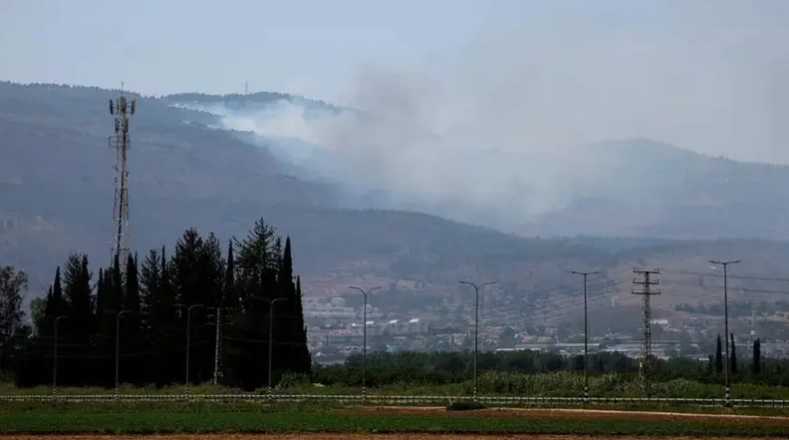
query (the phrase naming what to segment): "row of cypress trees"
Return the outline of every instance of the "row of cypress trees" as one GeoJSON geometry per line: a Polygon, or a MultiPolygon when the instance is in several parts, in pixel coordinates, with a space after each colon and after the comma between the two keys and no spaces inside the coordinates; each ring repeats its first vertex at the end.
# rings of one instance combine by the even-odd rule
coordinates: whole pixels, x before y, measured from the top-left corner
{"type": "MultiPolygon", "coordinates": [[[[719,374],[723,373],[724,367],[724,361],[722,341],[719,334],[716,341],[716,348],[715,355],[709,355],[709,370],[719,374]]],[[[761,344],[760,339],[756,339],[752,346],[751,374],[759,374],[761,371],[761,344]]],[[[736,345],[733,334],[729,334],[729,371],[733,374],[738,374],[738,361],[736,345]]]]}
{"type": "Polygon", "coordinates": [[[150,251],[142,259],[130,254],[124,278],[116,257],[114,265],[97,270],[95,280],[86,255],[72,254],[62,269],[58,268],[41,313],[33,317],[36,332],[24,343],[16,374],[18,386],[32,386],[57,382],[57,386],[114,386],[116,358],[120,382],[138,385],[184,383],[187,375],[187,342],[189,382],[200,383],[215,380],[219,383],[249,390],[261,387],[268,382],[269,336],[272,340],[271,359],[274,379],[286,372],[310,374],[311,364],[303,315],[300,279],[294,276],[290,237],[283,240],[260,218],[243,240],[232,239],[225,253],[213,233],[203,238],[195,228],[184,231],[169,258],[165,248],[150,251]]]}

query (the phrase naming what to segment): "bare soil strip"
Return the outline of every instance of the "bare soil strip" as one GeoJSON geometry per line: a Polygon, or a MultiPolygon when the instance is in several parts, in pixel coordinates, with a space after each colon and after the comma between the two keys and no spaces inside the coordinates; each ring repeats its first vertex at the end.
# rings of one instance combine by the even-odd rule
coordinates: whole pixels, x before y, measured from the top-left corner
{"type": "Polygon", "coordinates": [[[668,412],[629,411],[582,409],[540,409],[518,408],[495,408],[480,410],[456,411],[448,411],[443,407],[375,407],[369,408],[363,407],[352,410],[353,413],[362,414],[366,413],[385,414],[440,414],[449,417],[515,418],[549,418],[572,419],[605,419],[628,420],[670,420],[689,419],[709,421],[717,420],[727,423],[746,423],[751,424],[755,421],[772,424],[786,425],[789,430],[789,417],[758,416],[754,415],[682,413],[668,412]]]}
{"type": "MultiPolygon", "coordinates": [[[[1,439],[28,440],[506,440],[590,440],[589,436],[524,435],[493,434],[489,435],[435,434],[357,434],[353,433],[342,434],[300,433],[298,434],[181,434],[159,435],[45,435],[0,436],[1,439]]],[[[648,440],[652,439],[669,440],[699,440],[687,437],[608,437],[594,436],[595,440],[648,440]]],[[[705,440],[738,440],[735,438],[705,438],[705,440]]],[[[760,440],[754,438],[748,440],[760,440]]]]}

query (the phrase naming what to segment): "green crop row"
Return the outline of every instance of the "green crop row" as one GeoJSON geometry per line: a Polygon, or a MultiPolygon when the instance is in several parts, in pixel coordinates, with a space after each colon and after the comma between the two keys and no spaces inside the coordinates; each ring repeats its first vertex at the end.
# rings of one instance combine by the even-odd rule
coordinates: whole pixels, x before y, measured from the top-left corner
{"type": "Polygon", "coordinates": [[[0,433],[86,433],[263,432],[436,432],[455,433],[464,432],[548,434],[687,436],[736,436],[785,437],[789,426],[765,423],[757,420],[750,423],[718,421],[680,420],[676,419],[659,421],[597,419],[593,420],[537,418],[485,418],[470,416],[428,415],[366,415],[330,412],[248,413],[147,413],[143,414],[75,413],[54,414],[42,412],[32,412],[17,414],[0,413],[0,433]]]}

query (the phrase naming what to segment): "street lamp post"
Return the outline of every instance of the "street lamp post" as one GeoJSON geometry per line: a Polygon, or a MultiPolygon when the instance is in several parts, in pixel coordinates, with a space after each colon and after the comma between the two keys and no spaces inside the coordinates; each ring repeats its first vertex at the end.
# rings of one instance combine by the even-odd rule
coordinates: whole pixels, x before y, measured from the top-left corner
{"type": "Polygon", "coordinates": [[[487,282],[478,285],[474,283],[466,281],[459,281],[460,284],[467,285],[473,287],[475,291],[475,324],[474,343],[473,366],[473,400],[476,401],[478,392],[478,376],[477,369],[478,347],[479,313],[479,290],[483,287],[489,285],[496,284],[495,280],[487,282]]]}
{"type": "Polygon", "coordinates": [[[255,299],[268,303],[269,307],[269,319],[268,352],[268,364],[267,391],[270,396],[272,393],[272,370],[273,348],[273,337],[275,304],[282,301],[286,301],[288,298],[276,298],[272,300],[260,297],[255,297],[255,299]]]}
{"type": "Polygon", "coordinates": [[[348,286],[352,289],[359,291],[363,296],[364,301],[363,312],[363,354],[362,377],[362,392],[363,398],[366,397],[366,374],[367,352],[367,315],[368,295],[374,291],[379,289],[382,287],[373,287],[366,290],[355,286],[348,286]]]}
{"type": "Polygon", "coordinates": [[[67,315],[62,315],[55,317],[54,321],[53,348],[53,371],[52,390],[52,394],[55,395],[57,386],[57,369],[58,347],[58,325],[61,319],[65,319],[71,317],[67,315]]]}
{"type": "Polygon", "coordinates": [[[190,355],[191,333],[191,313],[193,309],[203,307],[205,306],[202,304],[195,304],[188,306],[180,306],[186,310],[187,317],[186,330],[186,348],[185,371],[185,393],[188,395],[190,391],[189,373],[190,371],[190,355]]]}
{"type": "Polygon", "coordinates": [[[584,402],[589,404],[589,387],[588,364],[588,317],[587,294],[587,279],[589,275],[594,275],[599,273],[599,271],[587,272],[571,271],[572,274],[583,276],[583,291],[584,313],[584,402]]]}
{"type": "Polygon", "coordinates": [[[732,264],[738,264],[741,260],[718,261],[714,260],[710,260],[709,263],[716,265],[722,265],[724,273],[724,329],[725,333],[724,337],[725,343],[725,365],[724,369],[725,373],[725,400],[724,404],[727,406],[731,404],[730,397],[730,370],[729,347],[728,314],[728,266],[732,264]]]}

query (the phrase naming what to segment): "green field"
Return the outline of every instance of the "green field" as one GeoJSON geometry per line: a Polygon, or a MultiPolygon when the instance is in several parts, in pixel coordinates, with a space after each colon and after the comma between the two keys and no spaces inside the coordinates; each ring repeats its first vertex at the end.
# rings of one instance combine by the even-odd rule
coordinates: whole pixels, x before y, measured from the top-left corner
{"type": "Polygon", "coordinates": [[[768,424],[757,420],[750,422],[732,422],[689,420],[665,420],[657,421],[600,419],[596,420],[533,418],[485,418],[470,416],[452,416],[439,414],[415,415],[354,414],[338,412],[278,412],[274,413],[230,412],[197,412],[103,413],[81,412],[55,413],[38,411],[34,412],[0,414],[0,433],[161,433],[186,432],[393,432],[493,433],[552,434],[684,436],[740,436],[785,437],[789,429],[789,425],[768,424]]]}
{"type": "MultiPolygon", "coordinates": [[[[567,372],[559,372],[536,374],[520,374],[493,372],[484,372],[479,377],[479,392],[481,396],[510,396],[577,397],[582,396],[584,384],[583,375],[567,372]]],[[[422,395],[455,397],[472,395],[474,381],[440,385],[428,385],[404,381],[368,389],[369,394],[384,395],[422,395]]],[[[724,385],[703,383],[686,379],[676,379],[668,381],[652,383],[651,396],[666,398],[707,398],[722,399],[724,395],[724,385]]],[[[590,394],[595,397],[643,397],[642,383],[636,376],[613,373],[590,377],[590,394]]],[[[337,385],[321,386],[284,381],[273,390],[278,394],[306,394],[361,395],[361,388],[337,385]]],[[[744,383],[732,385],[732,398],[765,399],[789,399],[789,387],[744,383]]],[[[177,384],[163,388],[122,386],[119,391],[123,394],[185,394],[184,385],[177,384]]],[[[10,384],[0,384],[0,394],[51,395],[51,388],[46,386],[27,388],[17,388],[10,384]]],[[[238,389],[207,384],[190,386],[191,394],[241,394],[246,392],[238,389]]],[[[112,394],[114,390],[103,388],[80,388],[58,387],[57,394],[112,394]]],[[[259,389],[256,394],[267,393],[266,389],[259,389]]]]}

